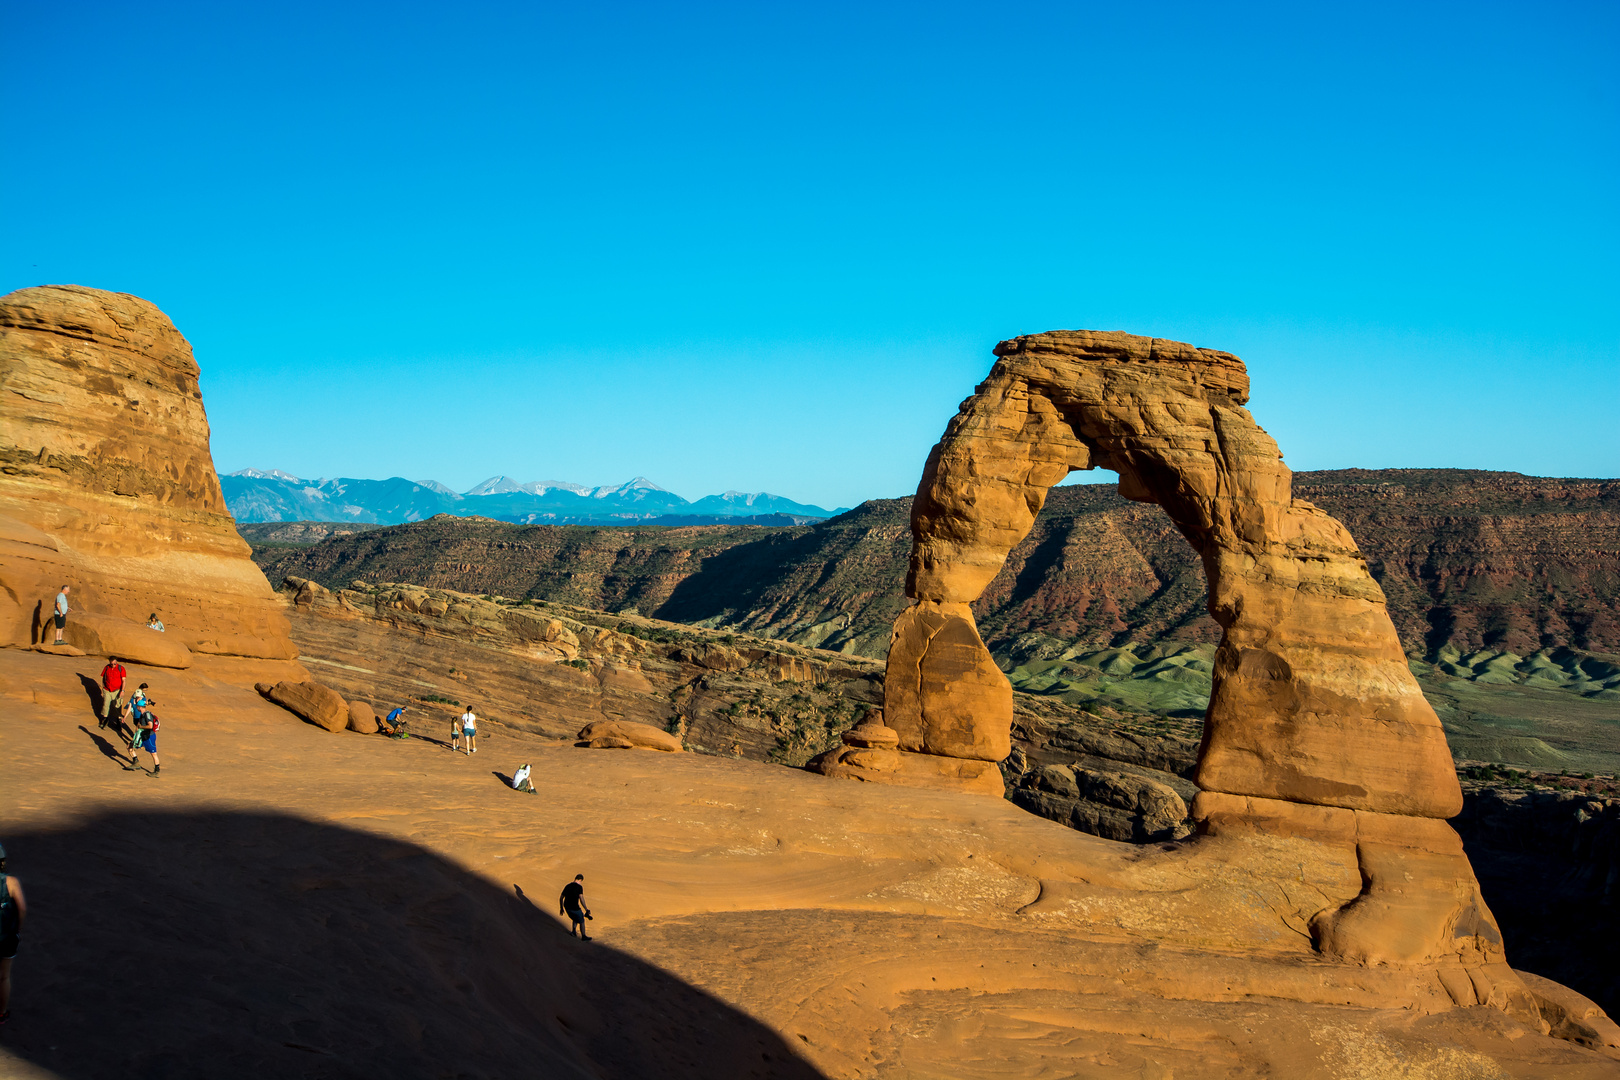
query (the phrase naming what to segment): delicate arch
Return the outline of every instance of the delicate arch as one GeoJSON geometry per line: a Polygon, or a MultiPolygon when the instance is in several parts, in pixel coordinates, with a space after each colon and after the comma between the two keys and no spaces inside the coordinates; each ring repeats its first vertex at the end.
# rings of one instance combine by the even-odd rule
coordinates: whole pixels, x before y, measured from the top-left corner
{"type": "Polygon", "coordinates": [[[896,621],[886,683],[886,721],[911,753],[989,762],[1007,755],[1012,691],[982,645],[968,607],[999,572],[1009,552],[1027,535],[1050,487],[1072,470],[1101,466],[1119,472],[1123,496],[1161,505],[1204,560],[1211,616],[1223,627],[1197,778],[1204,791],[1442,819],[1461,810],[1461,794],[1439,721],[1413,679],[1377,584],[1345,527],[1312,505],[1291,499],[1291,476],[1274,442],[1247,413],[1248,374],[1237,357],[1176,342],[1107,332],[1051,332],[1002,342],[994,369],[952,421],[928,460],[911,514],[914,546],[906,587],[915,604],[896,621]]]}

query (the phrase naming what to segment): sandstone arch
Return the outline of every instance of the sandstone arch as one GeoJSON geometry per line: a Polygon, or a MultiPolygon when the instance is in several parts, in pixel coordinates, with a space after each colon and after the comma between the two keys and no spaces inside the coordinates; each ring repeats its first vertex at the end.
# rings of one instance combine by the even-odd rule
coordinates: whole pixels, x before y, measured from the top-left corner
{"type": "Polygon", "coordinates": [[[822,772],[897,783],[1001,791],[997,762],[1010,751],[1011,689],[982,644],[969,608],[1033,524],[1050,486],[1073,470],[1101,467],[1117,471],[1125,497],[1161,505],[1202,558],[1209,585],[1209,610],[1224,631],[1216,660],[1193,811],[1206,834],[1257,834],[1321,840],[1364,885],[1358,896],[1307,914],[1317,949],[1350,960],[1500,962],[1500,940],[1456,835],[1442,820],[1461,810],[1461,794],[1442,729],[1409,670],[1381,592],[1346,529],[1314,506],[1291,498],[1291,476],[1275,443],[1245,410],[1250,381],[1241,360],[1227,353],[1122,333],[1078,331],[1024,336],[998,344],[993,371],[963,405],[930,455],[912,508],[913,549],[906,588],[913,604],[896,620],[887,667],[885,721],[899,739],[897,751],[878,747],[871,729],[822,761],[822,772]]]}

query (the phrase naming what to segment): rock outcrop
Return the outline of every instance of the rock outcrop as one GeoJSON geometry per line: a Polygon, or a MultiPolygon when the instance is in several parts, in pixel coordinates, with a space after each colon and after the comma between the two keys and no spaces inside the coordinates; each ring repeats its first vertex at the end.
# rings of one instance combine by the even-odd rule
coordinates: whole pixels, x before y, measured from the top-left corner
{"type": "MultiPolygon", "coordinates": [[[[1460,811],[1463,800],[1440,723],[1409,670],[1381,592],[1345,527],[1290,492],[1291,476],[1276,445],[1245,411],[1249,378],[1240,360],[1227,353],[1121,333],[1057,332],[1003,341],[992,373],[965,403],[930,456],[912,508],[913,549],[906,584],[913,605],[895,621],[885,683],[885,715],[904,752],[956,761],[989,762],[1006,755],[1012,717],[1011,690],[979,638],[970,608],[1030,530],[1050,487],[1073,470],[1101,467],[1118,472],[1124,497],[1160,504],[1199,555],[1208,578],[1208,613],[1223,629],[1197,770],[1193,816],[1209,835],[1295,837],[1319,846],[1343,880],[1363,883],[1356,896],[1324,899],[1304,920],[1319,953],[1352,962],[1451,965],[1442,981],[1459,1004],[1529,1000],[1503,961],[1501,939],[1457,837],[1442,821],[1460,811]],[[1469,982],[1462,968],[1495,971],[1469,982]]],[[[1072,769],[1030,792],[1066,799],[1113,785],[1105,800],[1157,823],[1174,808],[1156,789],[1072,769]]]]}
{"type": "Polygon", "coordinates": [[[287,682],[278,683],[264,692],[267,698],[313,724],[335,733],[348,727],[351,719],[349,705],[335,690],[313,681],[295,683],[287,682]]]}
{"type": "Polygon", "coordinates": [[[6,399],[0,414],[0,644],[26,645],[45,637],[53,599],[62,583],[73,585],[66,639],[86,650],[171,667],[186,667],[193,652],[284,660],[296,658],[285,616],[227,512],[209,449],[209,430],[190,346],[162,311],[137,297],[72,286],[21,289],[0,299],[0,384],[6,399]],[[147,630],[147,615],[160,612],[168,633],[147,630]]]}
{"type": "Polygon", "coordinates": [[[798,765],[826,748],[863,708],[880,700],[881,666],[873,661],[636,617],[390,583],[331,589],[303,578],[288,578],[280,594],[292,621],[294,638],[321,679],[351,701],[366,701],[381,715],[398,705],[410,705],[409,722],[418,731],[438,731],[471,700],[482,719],[503,726],[572,741],[584,726],[607,719],[647,725],[695,751],[798,765]]]}
{"type": "Polygon", "coordinates": [[[1188,808],[1181,796],[1170,786],[1153,778],[1115,770],[1095,769],[1080,765],[1047,765],[1024,775],[1023,781],[1009,793],[1013,802],[1032,812],[1089,833],[1124,842],[1148,842],[1184,839],[1192,831],[1186,823],[1188,808]]]}
{"type": "Polygon", "coordinates": [[[902,750],[900,733],[883,723],[881,710],[871,710],[860,723],[842,734],[842,745],[820,755],[808,764],[808,768],[827,776],[895,784],[903,786],[950,789],[993,795],[1001,794],[1004,786],[1000,773],[992,762],[914,753],[902,750]]]}
{"type": "Polygon", "coordinates": [[[380,728],[379,722],[374,710],[368,703],[360,701],[348,702],[348,714],[347,729],[362,734],[376,734],[380,728]]]}
{"type": "Polygon", "coordinates": [[[577,745],[593,749],[636,748],[678,753],[683,749],[678,737],[650,725],[627,721],[606,720],[589,723],[577,733],[577,745]]]}

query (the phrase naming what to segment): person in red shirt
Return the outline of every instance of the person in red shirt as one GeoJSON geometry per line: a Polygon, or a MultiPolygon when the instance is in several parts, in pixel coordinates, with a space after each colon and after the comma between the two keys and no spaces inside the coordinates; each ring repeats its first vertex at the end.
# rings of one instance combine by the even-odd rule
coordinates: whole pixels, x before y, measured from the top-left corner
{"type": "Polygon", "coordinates": [[[123,665],[114,657],[110,657],[101,674],[102,689],[101,714],[99,727],[105,729],[110,722],[119,723],[112,715],[121,709],[122,699],[127,673],[123,665]]]}

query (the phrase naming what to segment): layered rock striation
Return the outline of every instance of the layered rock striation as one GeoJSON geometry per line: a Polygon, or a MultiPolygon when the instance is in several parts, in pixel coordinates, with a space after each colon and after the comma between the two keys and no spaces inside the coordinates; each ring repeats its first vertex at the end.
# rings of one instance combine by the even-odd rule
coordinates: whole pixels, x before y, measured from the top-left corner
{"type": "Polygon", "coordinates": [[[227,512],[209,449],[209,431],[191,347],[157,307],[134,296],[72,286],[21,289],[0,299],[0,555],[0,644],[29,645],[47,637],[53,600],[61,584],[72,585],[66,640],[86,650],[174,668],[188,666],[194,653],[288,660],[296,657],[285,615],[227,512]],[[145,627],[154,611],[167,627],[162,635],[145,627]]]}

